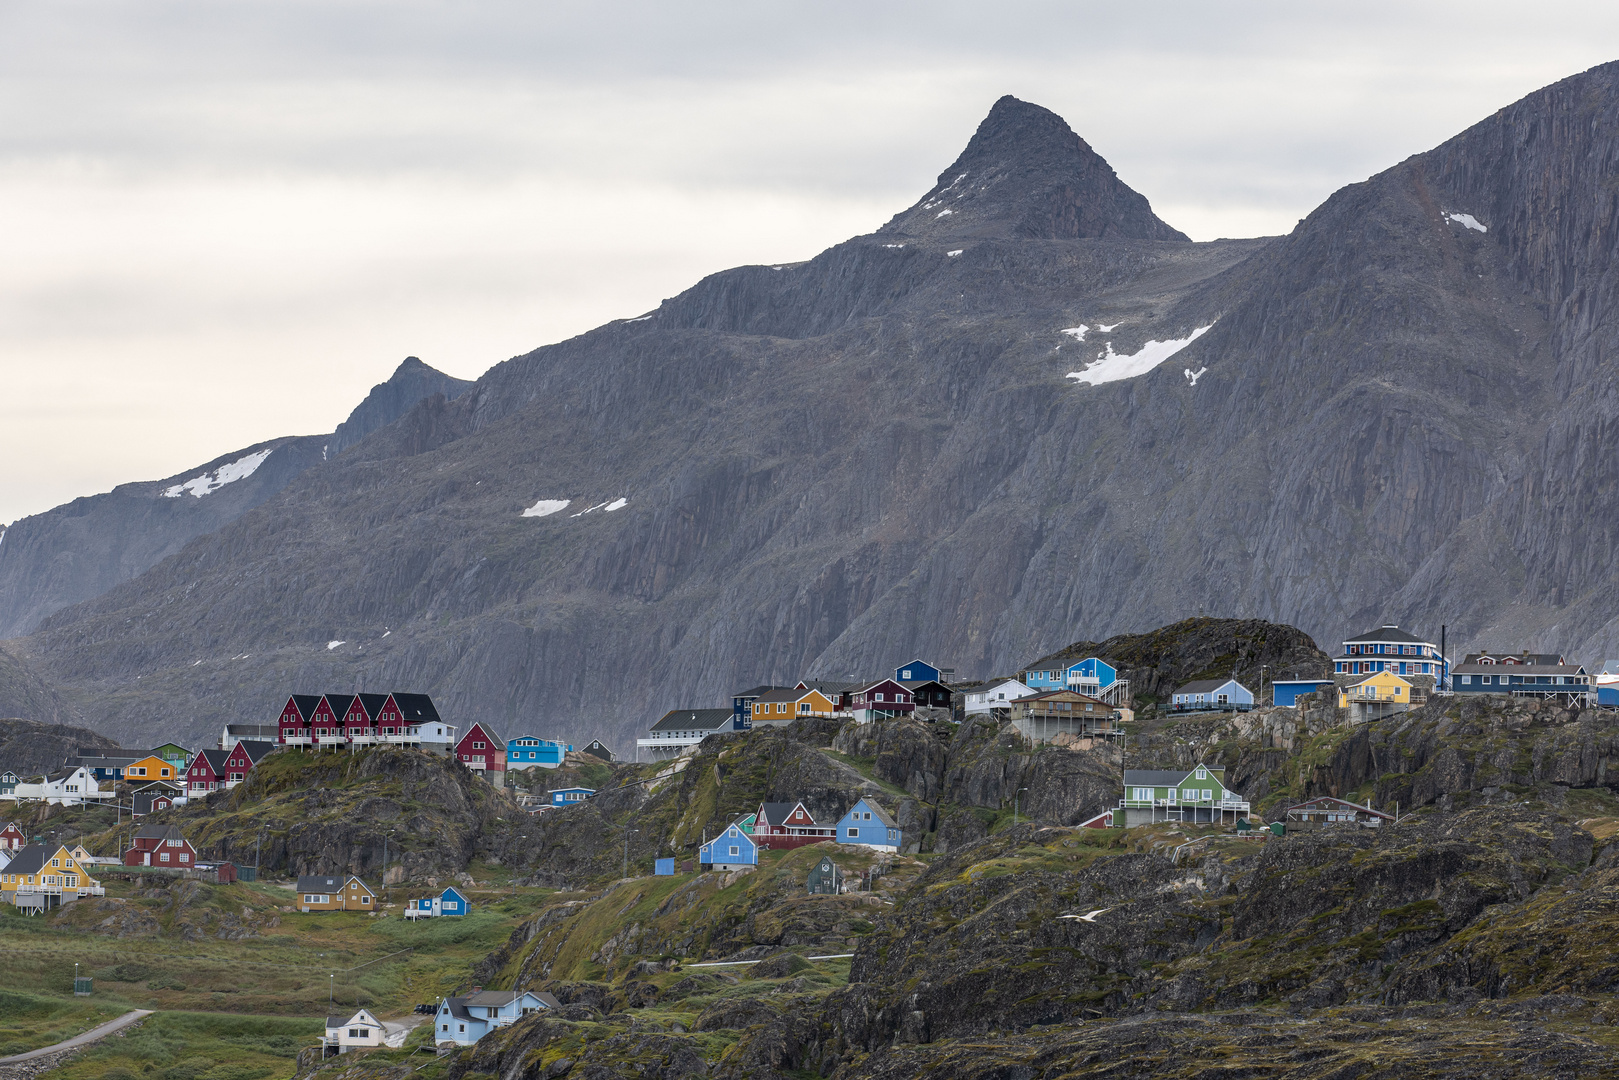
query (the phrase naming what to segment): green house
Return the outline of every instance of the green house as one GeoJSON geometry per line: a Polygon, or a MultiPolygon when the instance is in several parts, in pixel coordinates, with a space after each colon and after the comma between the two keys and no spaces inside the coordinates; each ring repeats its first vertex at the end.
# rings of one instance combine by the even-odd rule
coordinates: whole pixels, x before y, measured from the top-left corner
{"type": "Polygon", "coordinates": [[[755,814],[748,814],[736,822],[737,826],[745,833],[752,835],[757,815],[755,814]]]}
{"type": "MultiPolygon", "coordinates": [[[[1131,827],[1165,821],[1191,824],[1234,824],[1248,818],[1249,804],[1241,795],[1225,788],[1225,770],[1200,763],[1192,770],[1125,770],[1120,806],[1124,812],[1124,826],[1131,827]]],[[[1115,813],[1115,825],[1120,823],[1115,813]]]]}
{"type": "Polygon", "coordinates": [[[829,857],[823,856],[808,873],[807,886],[809,895],[837,895],[841,893],[843,884],[843,874],[841,868],[829,857]]]}
{"type": "Polygon", "coordinates": [[[192,752],[182,746],[171,742],[151,749],[151,754],[175,765],[179,770],[183,771],[191,760],[192,752]]]}

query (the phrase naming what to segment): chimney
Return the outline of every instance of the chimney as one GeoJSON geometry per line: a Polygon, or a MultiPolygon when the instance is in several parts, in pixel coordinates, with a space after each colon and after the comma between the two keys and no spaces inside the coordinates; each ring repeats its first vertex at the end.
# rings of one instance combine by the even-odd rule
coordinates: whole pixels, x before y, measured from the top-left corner
{"type": "Polygon", "coordinates": [[[470,994],[475,995],[482,992],[482,985],[475,985],[470,989],[470,994]]]}

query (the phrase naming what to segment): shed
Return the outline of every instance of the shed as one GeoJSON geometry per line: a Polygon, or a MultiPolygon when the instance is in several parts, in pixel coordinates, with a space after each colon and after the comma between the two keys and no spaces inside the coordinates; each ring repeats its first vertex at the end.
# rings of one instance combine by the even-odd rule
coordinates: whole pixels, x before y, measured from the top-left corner
{"type": "Polygon", "coordinates": [[[655,859],[655,876],[673,876],[675,873],[675,858],[661,858],[655,859]]]}
{"type": "Polygon", "coordinates": [[[1280,707],[1296,707],[1298,698],[1306,694],[1330,691],[1334,686],[1334,680],[1330,678],[1322,679],[1278,680],[1271,683],[1273,694],[1273,705],[1280,707]]]}
{"type": "Polygon", "coordinates": [[[824,856],[810,869],[807,880],[807,890],[809,895],[839,895],[843,890],[844,875],[840,867],[830,857],[824,856]]]}

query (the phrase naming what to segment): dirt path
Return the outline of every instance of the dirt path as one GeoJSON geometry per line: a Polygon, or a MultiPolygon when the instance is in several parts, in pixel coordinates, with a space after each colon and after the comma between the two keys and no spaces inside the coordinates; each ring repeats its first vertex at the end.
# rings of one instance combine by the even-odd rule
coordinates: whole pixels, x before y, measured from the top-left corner
{"type": "Polygon", "coordinates": [[[0,1065],[20,1064],[46,1056],[78,1048],[95,1042],[153,1014],[152,1010],[134,1010],[68,1040],[22,1054],[0,1058],[0,1065]]]}

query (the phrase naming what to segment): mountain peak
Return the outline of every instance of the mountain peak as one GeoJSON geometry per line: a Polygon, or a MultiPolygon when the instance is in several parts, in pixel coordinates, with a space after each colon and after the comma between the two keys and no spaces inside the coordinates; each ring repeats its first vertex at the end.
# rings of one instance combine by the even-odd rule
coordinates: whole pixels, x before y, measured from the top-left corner
{"type": "Polygon", "coordinates": [[[880,232],[942,239],[1000,238],[1063,239],[1090,237],[1185,241],[1189,238],[1155,216],[1147,199],[1123,183],[1108,164],[1054,112],[1007,94],[996,101],[961,155],[938,177],[938,183],[913,207],[895,216],[880,232]]]}
{"type": "Polygon", "coordinates": [[[438,371],[415,356],[407,356],[387,381],[374,386],[366,398],[333,433],[328,452],[334,454],[357,443],[367,435],[399,418],[417,402],[436,393],[442,393],[449,399],[453,399],[473,384],[438,371]]]}

